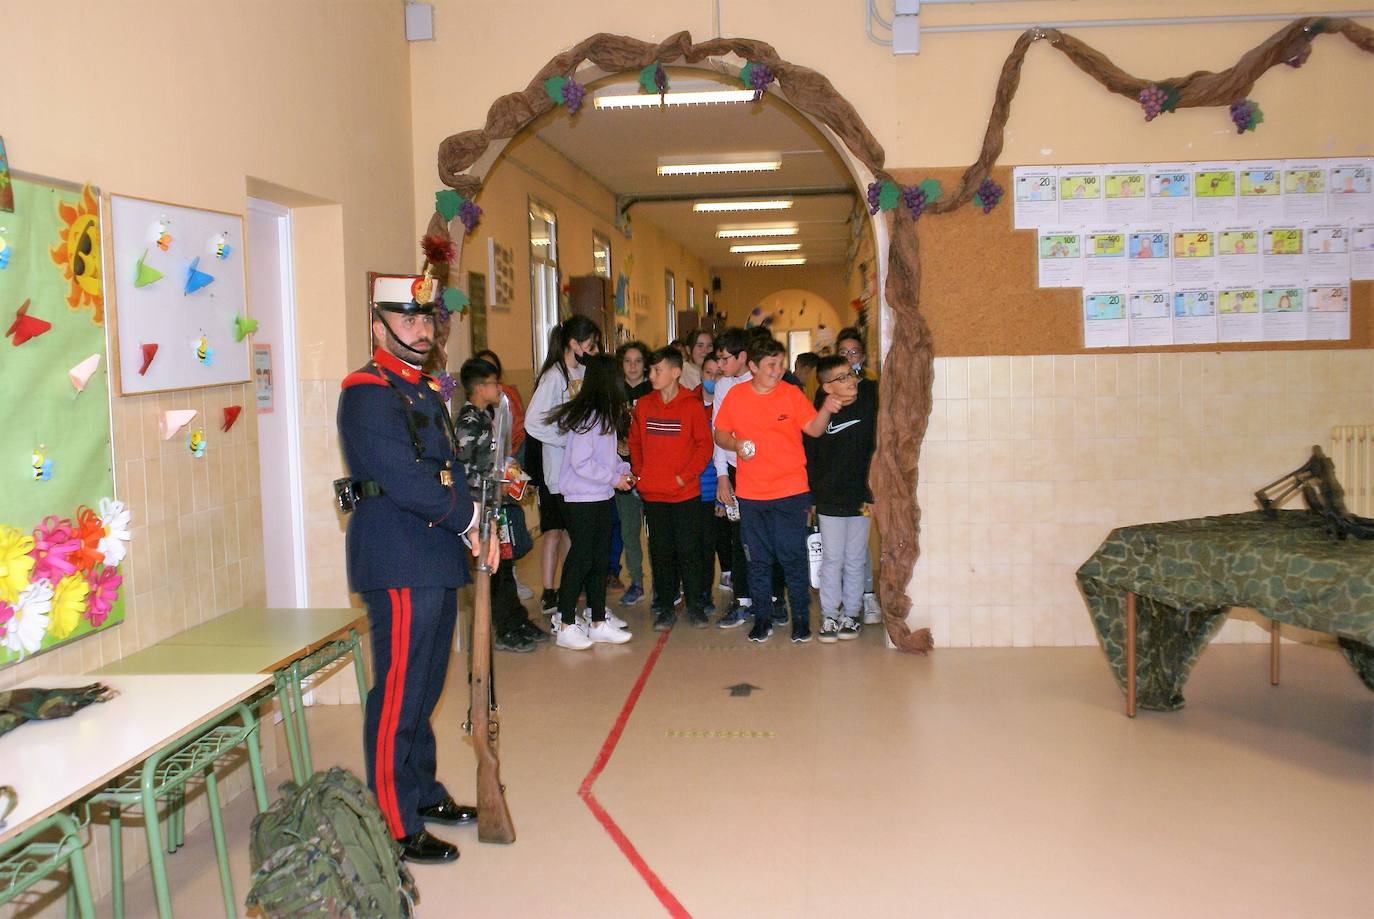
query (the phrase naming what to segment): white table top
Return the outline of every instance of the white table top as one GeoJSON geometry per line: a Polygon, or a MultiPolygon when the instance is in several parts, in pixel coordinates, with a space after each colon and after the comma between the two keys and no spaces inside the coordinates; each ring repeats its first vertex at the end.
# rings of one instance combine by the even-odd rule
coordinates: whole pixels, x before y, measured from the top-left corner
{"type": "Polygon", "coordinates": [[[271,674],[246,674],[115,675],[42,677],[23,683],[21,687],[75,687],[99,681],[119,692],[119,696],[105,703],[92,704],[66,718],[27,722],[0,738],[0,785],[12,785],[18,794],[17,806],[0,832],[0,842],[99,788],[186,732],[220,714],[271,682],[271,674]]]}

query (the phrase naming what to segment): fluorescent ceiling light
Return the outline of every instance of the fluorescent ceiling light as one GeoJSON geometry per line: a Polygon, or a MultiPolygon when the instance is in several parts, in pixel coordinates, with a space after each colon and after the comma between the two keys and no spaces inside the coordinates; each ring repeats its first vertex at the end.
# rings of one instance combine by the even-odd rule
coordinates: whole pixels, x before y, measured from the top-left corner
{"type": "Polygon", "coordinates": [[[594,107],[598,109],[637,108],[658,107],[662,105],[678,106],[752,102],[755,95],[754,90],[713,90],[715,91],[671,92],[661,97],[657,94],[603,95],[594,97],[594,107]]]}
{"type": "Polygon", "coordinates": [[[709,155],[659,156],[657,163],[657,174],[661,176],[738,173],[749,172],[778,171],[782,164],[781,153],[726,153],[709,155]]]}
{"type": "Polygon", "coordinates": [[[746,253],[792,251],[798,251],[801,247],[801,243],[782,243],[735,245],[730,247],[730,253],[746,253]]]}
{"type": "Polygon", "coordinates": [[[769,210],[781,210],[790,209],[794,202],[790,199],[777,199],[775,200],[737,200],[697,202],[692,208],[696,212],[764,211],[769,210]]]}
{"type": "Polygon", "coordinates": [[[796,224],[786,225],[756,226],[752,227],[742,226],[719,227],[716,233],[716,237],[722,239],[796,236],[800,232],[796,224]]]}
{"type": "Polygon", "coordinates": [[[804,265],[807,261],[806,257],[800,256],[798,257],[774,257],[770,258],[766,257],[753,257],[746,259],[745,264],[748,267],[770,267],[793,266],[804,265]]]}

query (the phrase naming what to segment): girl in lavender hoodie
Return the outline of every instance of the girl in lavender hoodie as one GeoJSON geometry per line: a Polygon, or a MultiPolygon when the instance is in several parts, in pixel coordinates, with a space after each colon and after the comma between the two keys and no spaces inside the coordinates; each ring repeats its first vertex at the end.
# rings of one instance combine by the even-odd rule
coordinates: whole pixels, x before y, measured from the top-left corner
{"type": "Polygon", "coordinates": [[[558,598],[557,645],[578,651],[598,642],[622,644],[632,637],[622,624],[606,618],[606,572],[610,557],[614,491],[632,488],[635,481],[628,464],[618,457],[617,440],[626,437],[629,418],[627,399],[620,384],[620,365],[612,356],[588,356],[581,388],[571,400],[550,412],[547,418],[566,438],[558,482],[566,509],[567,528],[571,544],[563,566],[558,598]],[[580,622],[576,614],[578,597],[585,592],[589,618],[580,622]]]}

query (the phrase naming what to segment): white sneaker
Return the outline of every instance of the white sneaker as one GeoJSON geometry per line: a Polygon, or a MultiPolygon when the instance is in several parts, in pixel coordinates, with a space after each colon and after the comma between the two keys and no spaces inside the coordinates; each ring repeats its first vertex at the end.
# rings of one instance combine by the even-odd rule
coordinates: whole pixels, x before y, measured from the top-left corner
{"type": "Polygon", "coordinates": [[[556,635],[562,628],[562,622],[560,613],[555,612],[551,617],[549,628],[550,633],[556,635]]]}
{"type": "MultiPolygon", "coordinates": [[[[610,622],[616,629],[625,629],[627,626],[627,622],[614,614],[609,607],[605,607],[605,621],[610,622]]],[[[580,616],[581,622],[590,630],[592,622],[589,608],[584,608],[580,616]]]]}
{"type": "Polygon", "coordinates": [[[868,592],[863,594],[863,613],[862,622],[869,625],[881,623],[883,618],[875,593],[868,592]]]}
{"type": "Polygon", "coordinates": [[[719,589],[723,591],[729,591],[733,592],[732,587],[732,573],[727,571],[722,573],[719,580],[719,589]]]}
{"type": "Polygon", "coordinates": [[[555,641],[558,646],[573,650],[584,650],[590,647],[593,642],[584,626],[578,623],[563,627],[558,630],[555,641]]]}
{"type": "Polygon", "coordinates": [[[533,598],[534,594],[533,590],[517,580],[515,582],[518,596],[520,600],[525,601],[533,598]]]}
{"type": "Polygon", "coordinates": [[[590,642],[620,644],[628,642],[631,638],[631,633],[615,626],[608,620],[592,624],[592,626],[585,633],[590,642]]]}

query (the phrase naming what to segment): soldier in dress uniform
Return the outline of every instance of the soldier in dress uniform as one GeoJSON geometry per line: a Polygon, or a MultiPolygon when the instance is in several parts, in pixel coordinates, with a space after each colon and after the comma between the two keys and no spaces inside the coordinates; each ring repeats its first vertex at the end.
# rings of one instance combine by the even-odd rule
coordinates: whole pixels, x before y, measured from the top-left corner
{"type": "MultiPolygon", "coordinates": [[[[457,589],[470,582],[463,542],[478,555],[477,508],[455,456],[452,422],[440,397],[438,382],[420,369],[434,345],[437,284],[431,278],[376,277],[372,292],[372,325],[376,351],[368,365],[344,378],[337,416],[340,440],[351,478],[336,483],[341,505],[353,507],[347,529],[347,567],[350,587],[365,600],[370,625],[374,678],[365,706],[364,744],[369,785],[407,861],[444,862],[458,859],[456,847],[427,833],[425,823],[466,824],[476,820],[476,808],[457,804],[436,777],[437,751],[430,719],[443,690],[457,618],[457,589]]],[[[494,539],[487,547],[492,556],[498,551],[494,539]]]]}

